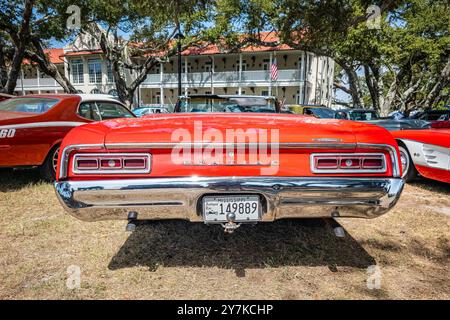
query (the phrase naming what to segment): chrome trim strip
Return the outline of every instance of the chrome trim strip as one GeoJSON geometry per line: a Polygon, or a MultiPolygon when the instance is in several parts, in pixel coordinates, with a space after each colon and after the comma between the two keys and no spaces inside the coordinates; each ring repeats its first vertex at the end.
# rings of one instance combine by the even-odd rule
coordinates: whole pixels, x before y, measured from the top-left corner
{"type": "Polygon", "coordinates": [[[385,144],[379,144],[361,143],[357,143],[357,147],[359,148],[380,149],[386,150],[389,152],[391,160],[392,166],[393,177],[397,178],[401,177],[401,171],[399,157],[397,151],[397,150],[394,146],[385,144]]]}
{"type": "Polygon", "coordinates": [[[146,153],[116,153],[112,154],[100,153],[85,153],[81,154],[74,155],[74,160],[72,164],[72,171],[77,174],[132,174],[136,174],[151,173],[151,162],[152,158],[150,154],[146,153]],[[138,157],[146,157],[146,168],[128,169],[116,169],[112,168],[110,169],[106,168],[101,169],[101,163],[102,157],[107,157],[113,160],[115,156],[119,161],[123,156],[127,159],[132,159],[138,157]],[[85,157],[99,157],[100,159],[99,165],[98,169],[79,170],[75,168],[75,163],[78,158],[83,158],[85,157]]]}
{"type": "Polygon", "coordinates": [[[139,219],[183,219],[195,222],[203,221],[199,207],[202,197],[206,195],[220,195],[235,194],[240,195],[257,194],[264,198],[266,205],[260,221],[272,221],[285,218],[310,218],[339,216],[346,217],[374,218],[390,210],[400,197],[405,182],[400,178],[287,177],[251,177],[203,177],[169,178],[125,179],[106,180],[64,181],[55,183],[56,193],[63,207],[76,218],[87,221],[118,219],[126,219],[129,211],[136,211],[139,219]]]}
{"type": "Polygon", "coordinates": [[[311,172],[320,174],[325,173],[385,173],[387,169],[386,164],[386,156],[381,153],[341,153],[343,154],[335,153],[314,153],[310,155],[310,166],[311,172]],[[350,156],[354,157],[375,156],[382,157],[383,164],[383,168],[371,169],[316,169],[314,165],[314,157],[319,157],[321,156],[335,156],[339,157],[344,156],[342,157],[350,156]]]}
{"type": "Polygon", "coordinates": [[[0,130],[7,129],[27,129],[31,128],[60,127],[75,127],[86,124],[86,122],[62,121],[53,121],[49,122],[37,122],[27,123],[8,125],[0,126],[0,130]]]}
{"type": "Polygon", "coordinates": [[[279,149],[284,148],[307,149],[311,148],[330,149],[354,149],[357,145],[354,143],[296,143],[292,142],[286,143],[222,143],[200,142],[185,142],[187,143],[179,142],[180,143],[172,142],[156,142],[152,143],[106,143],[105,146],[108,149],[124,149],[137,148],[135,149],[144,148],[171,149],[175,147],[207,148],[241,148],[268,147],[277,146],[279,149]]]}
{"type": "Polygon", "coordinates": [[[70,153],[76,150],[91,149],[104,149],[104,145],[102,144],[78,144],[76,145],[71,145],[64,148],[61,153],[60,168],[59,175],[59,179],[63,179],[67,177],[67,172],[69,163],[68,163],[70,155],[70,153]]]}

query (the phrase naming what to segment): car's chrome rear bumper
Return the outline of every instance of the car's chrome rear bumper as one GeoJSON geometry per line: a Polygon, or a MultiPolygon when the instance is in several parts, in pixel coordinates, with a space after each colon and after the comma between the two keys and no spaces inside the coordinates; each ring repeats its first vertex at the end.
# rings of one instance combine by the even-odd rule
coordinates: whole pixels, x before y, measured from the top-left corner
{"type": "Polygon", "coordinates": [[[64,181],[55,183],[56,192],[60,201],[67,211],[81,220],[90,221],[113,219],[126,219],[130,211],[138,212],[138,219],[182,219],[199,222],[203,221],[200,203],[203,196],[207,194],[258,194],[262,196],[264,209],[261,221],[272,221],[285,218],[311,218],[336,216],[349,217],[374,218],[386,212],[394,206],[400,195],[405,182],[399,178],[339,178],[281,177],[193,177],[189,178],[165,178],[86,181],[64,181]]]}

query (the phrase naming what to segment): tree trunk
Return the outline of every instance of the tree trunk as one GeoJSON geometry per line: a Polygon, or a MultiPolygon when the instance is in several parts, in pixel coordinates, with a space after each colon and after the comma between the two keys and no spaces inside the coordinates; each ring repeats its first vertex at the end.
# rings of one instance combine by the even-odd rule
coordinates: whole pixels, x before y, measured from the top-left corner
{"type": "Polygon", "coordinates": [[[7,81],[4,88],[4,91],[9,94],[13,94],[17,84],[17,80],[21,71],[21,67],[24,56],[24,48],[22,47],[20,48],[16,48],[14,54],[11,64],[7,79],[7,81]]]}
{"type": "Polygon", "coordinates": [[[8,75],[6,63],[6,59],[4,50],[5,48],[4,44],[0,41],[0,91],[1,91],[5,88],[7,81],[8,75]]]}
{"type": "Polygon", "coordinates": [[[364,103],[362,97],[361,87],[360,85],[358,76],[356,72],[353,67],[350,66],[346,61],[340,60],[336,60],[336,61],[342,68],[345,72],[347,76],[349,84],[349,88],[350,94],[352,98],[353,107],[355,108],[359,108],[364,107],[364,103]]]}
{"type": "Polygon", "coordinates": [[[438,78],[435,84],[427,96],[427,97],[424,104],[425,108],[430,108],[439,100],[440,96],[440,94],[445,87],[449,84],[450,74],[450,56],[449,56],[446,64],[438,78]]]}
{"type": "Polygon", "coordinates": [[[364,65],[363,67],[364,71],[366,84],[368,88],[370,95],[372,103],[372,107],[375,111],[380,109],[379,102],[378,90],[376,89],[378,88],[377,81],[371,71],[371,69],[368,65],[364,65]]]}
{"type": "Polygon", "coordinates": [[[51,62],[48,57],[45,53],[41,43],[39,39],[32,39],[33,46],[36,52],[28,50],[26,52],[27,57],[33,62],[38,63],[39,69],[47,75],[53,78],[63,89],[65,93],[77,93],[76,89],[67,78],[64,73],[60,72],[56,65],[51,62]]]}
{"type": "Polygon", "coordinates": [[[16,34],[11,36],[15,45],[15,51],[12,60],[7,82],[4,90],[9,94],[13,94],[17,83],[17,80],[21,71],[21,66],[24,58],[26,46],[27,46],[29,42],[30,32],[30,21],[34,4],[34,0],[24,0],[24,11],[21,26],[19,32],[16,34]]]}

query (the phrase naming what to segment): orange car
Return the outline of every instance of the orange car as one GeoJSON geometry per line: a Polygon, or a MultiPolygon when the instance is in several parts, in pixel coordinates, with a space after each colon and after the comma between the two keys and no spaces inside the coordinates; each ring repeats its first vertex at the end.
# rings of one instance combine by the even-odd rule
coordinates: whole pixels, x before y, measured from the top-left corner
{"type": "Polygon", "coordinates": [[[146,220],[179,219],[210,224],[222,224],[228,233],[245,223],[268,222],[285,218],[342,217],[374,218],[390,210],[398,200],[404,184],[401,174],[398,147],[392,135],[381,127],[352,121],[315,118],[301,115],[281,114],[279,104],[266,97],[205,95],[184,97],[177,103],[174,114],[157,114],[137,119],[118,119],[80,126],[71,131],[62,142],[55,187],[61,203],[73,216],[86,221],[110,219],[146,220]]]}
{"type": "Polygon", "coordinates": [[[135,117],[122,103],[106,95],[87,95],[47,94],[45,95],[31,95],[15,97],[0,102],[0,167],[39,167],[43,176],[50,180],[54,180],[58,153],[60,144],[65,135],[74,127],[93,121],[123,117],[135,117]]]}

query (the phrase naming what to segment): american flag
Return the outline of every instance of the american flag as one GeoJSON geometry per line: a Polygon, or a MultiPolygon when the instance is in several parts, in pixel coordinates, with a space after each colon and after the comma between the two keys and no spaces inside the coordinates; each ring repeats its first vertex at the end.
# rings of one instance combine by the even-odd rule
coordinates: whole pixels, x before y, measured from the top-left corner
{"type": "Polygon", "coordinates": [[[272,81],[276,81],[278,78],[278,74],[277,61],[275,57],[274,59],[271,66],[270,73],[271,79],[272,81]]]}

